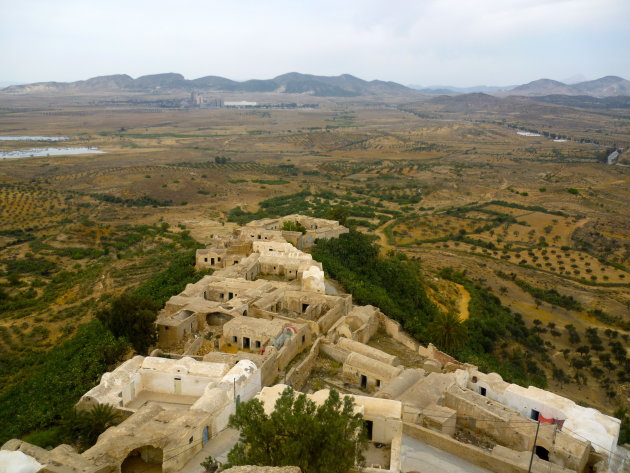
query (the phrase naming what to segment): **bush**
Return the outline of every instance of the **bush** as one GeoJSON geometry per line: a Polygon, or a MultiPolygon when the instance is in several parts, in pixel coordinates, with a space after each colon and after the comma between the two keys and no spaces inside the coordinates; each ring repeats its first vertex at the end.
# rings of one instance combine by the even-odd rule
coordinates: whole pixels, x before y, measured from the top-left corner
{"type": "Polygon", "coordinates": [[[113,300],[109,307],[98,312],[96,317],[117,337],[123,337],[131,344],[138,353],[145,355],[149,347],[155,344],[157,340],[157,334],[155,328],[155,321],[157,314],[158,306],[154,304],[151,300],[145,297],[127,293],[113,300]]]}
{"type": "Polygon", "coordinates": [[[408,260],[404,255],[393,253],[385,257],[379,256],[379,247],[365,234],[352,230],[347,234],[341,235],[338,239],[319,240],[312,250],[313,258],[321,262],[328,273],[342,284],[353,296],[358,303],[377,306],[388,316],[400,322],[405,330],[420,340],[426,340],[426,325],[438,313],[437,308],[427,296],[416,263],[408,260]]]}
{"type": "Polygon", "coordinates": [[[111,332],[98,321],[94,320],[82,326],[72,338],[47,353],[30,353],[24,358],[20,382],[10,386],[0,394],[0,444],[12,438],[18,438],[32,431],[38,431],[36,438],[46,438],[54,433],[41,433],[53,426],[72,409],[75,402],[98,382],[102,374],[118,362],[127,349],[126,343],[114,337],[111,332]]]}
{"type": "Polygon", "coordinates": [[[256,399],[237,405],[236,413],[230,417],[229,426],[240,430],[239,441],[228,454],[228,462],[232,465],[264,465],[275,466],[296,465],[305,473],[346,473],[357,463],[362,464],[364,459],[361,453],[367,446],[367,441],[362,414],[354,412],[354,403],[349,396],[341,397],[337,391],[333,389],[324,403],[318,406],[303,394],[296,395],[292,388],[286,388],[276,401],[274,411],[269,415],[265,414],[262,402],[256,399]]]}
{"type": "Polygon", "coordinates": [[[286,231],[298,232],[302,233],[306,233],[306,228],[299,222],[297,222],[285,221],[282,226],[281,230],[286,231]]]}

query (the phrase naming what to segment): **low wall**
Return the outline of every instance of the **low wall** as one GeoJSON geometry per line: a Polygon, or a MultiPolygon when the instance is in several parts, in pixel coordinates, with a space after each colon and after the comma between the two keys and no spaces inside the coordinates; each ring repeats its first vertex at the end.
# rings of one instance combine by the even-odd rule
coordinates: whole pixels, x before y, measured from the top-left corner
{"type": "Polygon", "coordinates": [[[270,320],[271,320],[278,315],[276,313],[259,308],[252,304],[249,308],[249,316],[251,317],[270,320]]]}
{"type": "Polygon", "coordinates": [[[322,317],[318,320],[318,324],[320,329],[320,333],[325,334],[329,331],[332,326],[347,312],[345,305],[345,301],[338,301],[336,305],[332,308],[322,317]]]}
{"type": "Polygon", "coordinates": [[[481,431],[503,445],[518,450],[527,450],[532,448],[533,438],[536,431],[536,424],[533,420],[529,423],[515,413],[510,413],[505,409],[499,409],[499,412],[495,412],[498,408],[490,401],[475,392],[473,397],[469,392],[456,388],[445,393],[444,405],[457,411],[457,424],[474,431],[481,431]],[[495,409],[488,408],[488,406],[495,407],[495,409]]]}
{"type": "Polygon", "coordinates": [[[264,388],[264,386],[269,386],[273,385],[278,375],[278,368],[277,353],[278,352],[274,351],[267,357],[259,367],[261,374],[261,384],[264,388]]]}
{"type": "Polygon", "coordinates": [[[381,311],[378,314],[380,324],[381,324],[388,336],[399,342],[408,348],[416,352],[417,352],[420,346],[419,343],[406,333],[404,331],[399,323],[386,316],[381,311]]]}
{"type": "MultiPolygon", "coordinates": [[[[501,456],[471,445],[462,443],[448,436],[414,424],[403,423],[403,433],[436,448],[461,458],[470,463],[497,473],[528,473],[528,464],[522,465],[519,456],[520,452],[511,451],[501,446],[501,456]],[[505,457],[511,453],[517,458],[513,461],[505,457]]],[[[534,457],[534,462],[532,466],[532,473],[571,473],[575,470],[569,470],[534,457]]]]}
{"type": "Polygon", "coordinates": [[[187,356],[196,355],[201,348],[202,347],[204,338],[201,336],[199,336],[186,347],[183,353],[183,356],[187,356]]]}
{"type": "Polygon", "coordinates": [[[301,390],[309,376],[318,357],[322,338],[320,337],[315,342],[311,348],[307,357],[296,366],[292,367],[286,377],[286,384],[290,385],[297,390],[301,390]]]}

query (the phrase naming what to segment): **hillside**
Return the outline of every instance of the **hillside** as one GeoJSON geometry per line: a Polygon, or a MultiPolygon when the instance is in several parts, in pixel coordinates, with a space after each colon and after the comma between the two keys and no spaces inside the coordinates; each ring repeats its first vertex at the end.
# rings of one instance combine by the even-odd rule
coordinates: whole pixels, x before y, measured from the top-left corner
{"type": "Polygon", "coordinates": [[[134,79],[124,74],[95,77],[87,80],[66,83],[58,82],[43,82],[30,84],[9,86],[0,91],[7,93],[20,94],[36,93],[91,92],[128,91],[133,92],[152,92],[160,90],[205,90],[235,92],[271,92],[293,94],[304,94],[321,97],[350,97],[384,95],[405,95],[416,96],[420,93],[397,83],[377,80],[367,81],[348,74],[337,76],[319,76],[293,72],[265,80],[254,79],[240,82],[217,76],[207,76],[191,80],[186,79],[181,74],[169,73],[142,76],[134,79]]]}
{"type": "Polygon", "coordinates": [[[630,81],[616,76],[607,76],[594,80],[581,82],[574,84],[566,84],[558,81],[547,79],[540,79],[514,88],[510,90],[506,90],[498,93],[500,95],[538,96],[557,95],[584,95],[596,97],[601,97],[626,96],[630,95],[630,81]]]}
{"type": "MultiPolygon", "coordinates": [[[[538,97],[552,96],[556,97],[567,96],[576,96],[602,98],[625,96],[630,96],[630,81],[616,76],[606,76],[599,79],[568,84],[563,82],[544,78],[520,85],[514,86],[481,86],[469,87],[435,86],[427,88],[413,85],[409,87],[428,95],[465,95],[475,93],[491,94],[501,97],[515,96],[538,97]]],[[[597,104],[598,108],[610,108],[605,105],[597,104]]],[[[591,107],[587,99],[587,107],[591,107]]]]}

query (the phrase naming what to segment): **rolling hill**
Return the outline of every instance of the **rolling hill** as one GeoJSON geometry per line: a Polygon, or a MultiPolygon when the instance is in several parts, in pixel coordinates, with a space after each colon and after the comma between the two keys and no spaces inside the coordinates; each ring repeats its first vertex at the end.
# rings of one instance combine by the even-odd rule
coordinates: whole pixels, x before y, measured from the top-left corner
{"type": "Polygon", "coordinates": [[[249,80],[240,82],[217,76],[207,76],[192,80],[186,80],[182,74],[168,73],[142,76],[134,79],[125,74],[94,77],[87,80],[66,83],[56,82],[44,82],[22,85],[15,85],[4,88],[1,92],[19,94],[46,92],[54,93],[123,91],[151,92],[159,90],[205,90],[235,92],[271,92],[293,94],[303,94],[322,97],[349,97],[391,95],[420,95],[417,91],[397,83],[377,80],[367,81],[348,74],[337,76],[322,76],[303,74],[292,72],[266,80],[249,80]]]}
{"type": "Polygon", "coordinates": [[[630,95],[630,81],[616,76],[607,76],[594,80],[581,82],[574,84],[566,84],[561,82],[548,79],[541,79],[507,90],[502,91],[497,94],[503,96],[512,95],[527,96],[532,97],[537,96],[560,95],[583,95],[595,97],[601,97],[626,96],[630,95]]]}

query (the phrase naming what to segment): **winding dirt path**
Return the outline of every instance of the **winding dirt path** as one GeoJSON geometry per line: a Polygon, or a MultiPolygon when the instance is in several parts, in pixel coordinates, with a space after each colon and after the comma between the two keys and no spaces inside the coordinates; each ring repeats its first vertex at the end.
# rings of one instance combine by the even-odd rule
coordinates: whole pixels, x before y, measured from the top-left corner
{"type": "Polygon", "coordinates": [[[464,321],[468,319],[470,314],[469,313],[469,303],[471,299],[470,293],[467,291],[463,285],[457,283],[453,283],[461,295],[458,299],[458,308],[460,315],[461,320],[464,321]]]}
{"type": "Polygon", "coordinates": [[[389,220],[377,228],[376,228],[374,232],[379,238],[379,245],[382,247],[383,253],[387,253],[390,249],[395,249],[395,247],[389,244],[386,236],[383,231],[387,226],[393,222],[393,220],[389,220]]]}

